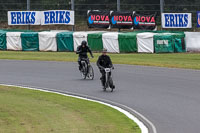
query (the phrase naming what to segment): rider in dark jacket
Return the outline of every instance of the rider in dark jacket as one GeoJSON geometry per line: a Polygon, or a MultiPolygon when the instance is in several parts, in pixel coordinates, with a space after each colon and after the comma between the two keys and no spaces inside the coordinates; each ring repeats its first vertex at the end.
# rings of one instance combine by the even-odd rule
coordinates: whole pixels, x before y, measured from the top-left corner
{"type": "Polygon", "coordinates": [[[79,66],[79,70],[82,70],[81,60],[84,59],[86,59],[87,65],[89,62],[89,60],[87,54],[88,51],[93,59],[93,55],[92,52],[88,46],[87,47],[87,42],[86,41],[82,41],[81,45],[77,47],[76,55],[77,54],[79,54],[78,62],[79,66]]]}
{"type": "MultiPolygon", "coordinates": [[[[105,70],[103,69],[107,68],[111,68],[114,69],[112,62],[110,58],[106,53],[107,53],[107,49],[103,49],[102,54],[103,55],[100,55],[97,61],[97,65],[102,75],[102,77],[100,79],[102,83],[103,88],[105,85],[105,70]]],[[[111,86],[114,90],[115,86],[114,85],[111,86]]],[[[109,74],[111,75],[111,71],[109,74]]]]}

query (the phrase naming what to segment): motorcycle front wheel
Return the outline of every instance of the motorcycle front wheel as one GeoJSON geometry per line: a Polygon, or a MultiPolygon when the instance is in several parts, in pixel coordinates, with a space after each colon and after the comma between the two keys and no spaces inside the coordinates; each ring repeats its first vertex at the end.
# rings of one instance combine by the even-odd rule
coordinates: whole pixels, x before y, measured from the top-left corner
{"type": "Polygon", "coordinates": [[[86,67],[84,65],[82,68],[81,75],[83,79],[86,79],[87,73],[86,67]]]}
{"type": "Polygon", "coordinates": [[[92,66],[90,64],[88,67],[88,75],[87,75],[89,79],[93,80],[94,78],[94,71],[92,66]]]}

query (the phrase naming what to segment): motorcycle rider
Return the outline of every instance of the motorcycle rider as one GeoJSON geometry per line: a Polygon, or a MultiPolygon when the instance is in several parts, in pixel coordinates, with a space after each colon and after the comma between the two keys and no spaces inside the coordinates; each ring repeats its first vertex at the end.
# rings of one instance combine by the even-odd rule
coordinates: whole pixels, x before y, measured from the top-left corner
{"type": "MultiPolygon", "coordinates": [[[[100,79],[104,90],[105,88],[105,70],[103,69],[107,68],[111,68],[114,69],[112,62],[110,58],[107,54],[107,49],[103,49],[102,54],[103,55],[100,55],[97,61],[97,65],[99,69],[101,74],[102,74],[102,77],[100,79]]],[[[110,86],[113,90],[115,87],[115,85],[113,84],[110,86]]],[[[111,72],[108,74],[111,75],[111,72]]]]}
{"type": "Polygon", "coordinates": [[[76,55],[77,54],[79,54],[78,62],[79,66],[79,70],[82,71],[82,69],[81,60],[86,59],[86,62],[88,66],[89,60],[89,59],[87,55],[87,52],[89,52],[92,58],[94,57],[91,50],[90,49],[88,45],[87,47],[87,43],[84,39],[84,41],[82,41],[81,45],[77,47],[76,55]]]}

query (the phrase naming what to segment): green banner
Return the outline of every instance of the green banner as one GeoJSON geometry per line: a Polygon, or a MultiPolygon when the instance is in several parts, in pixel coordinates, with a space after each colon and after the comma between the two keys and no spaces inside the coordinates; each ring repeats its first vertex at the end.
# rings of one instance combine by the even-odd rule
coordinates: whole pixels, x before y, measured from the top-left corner
{"type": "Polygon", "coordinates": [[[73,38],[73,32],[60,32],[62,33],[58,33],[57,36],[57,45],[58,51],[74,51],[73,38]]]}
{"type": "Polygon", "coordinates": [[[185,36],[185,34],[183,33],[175,33],[174,36],[174,42],[175,48],[175,52],[186,52],[185,36]]]}
{"type": "Polygon", "coordinates": [[[38,33],[36,32],[25,32],[21,34],[22,48],[23,51],[39,51],[39,42],[38,33]]]}
{"type": "Polygon", "coordinates": [[[6,32],[4,31],[0,31],[0,50],[6,50],[7,49],[6,42],[6,32]]]}
{"type": "Polygon", "coordinates": [[[101,33],[94,33],[88,34],[88,39],[87,37],[88,41],[88,44],[91,50],[94,51],[102,51],[103,47],[103,45],[102,36],[103,32],[101,33]]]}
{"type": "Polygon", "coordinates": [[[120,52],[125,52],[123,53],[128,52],[137,52],[137,34],[142,32],[144,31],[136,31],[134,32],[120,33],[118,36],[119,44],[119,48],[120,52]]]}
{"type": "Polygon", "coordinates": [[[173,35],[169,33],[166,34],[165,32],[164,34],[160,34],[154,35],[154,49],[155,53],[173,53],[174,51],[173,35]]]}

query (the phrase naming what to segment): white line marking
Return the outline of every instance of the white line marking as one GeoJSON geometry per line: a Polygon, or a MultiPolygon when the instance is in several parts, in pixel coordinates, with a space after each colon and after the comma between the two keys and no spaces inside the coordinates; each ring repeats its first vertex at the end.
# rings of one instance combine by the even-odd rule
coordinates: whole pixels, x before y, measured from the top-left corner
{"type": "MultiPolygon", "coordinates": [[[[141,133],[149,133],[148,128],[137,118],[131,114],[127,111],[119,107],[103,102],[95,100],[93,100],[91,99],[78,96],[71,95],[57,92],[51,91],[49,91],[46,87],[45,90],[32,87],[25,86],[19,85],[4,84],[0,84],[1,85],[5,86],[18,87],[34,90],[38,90],[39,91],[51,93],[58,94],[71,97],[80,99],[94,102],[102,104],[110,107],[115,109],[124,114],[129,118],[135,122],[140,127],[141,131],[141,133]]],[[[142,115],[134,110],[126,106],[122,105],[123,106],[129,109],[141,117],[146,121],[152,126],[153,133],[157,133],[155,126],[147,119],[142,115]]],[[[121,105],[120,103],[119,105],[121,105]]]]}

